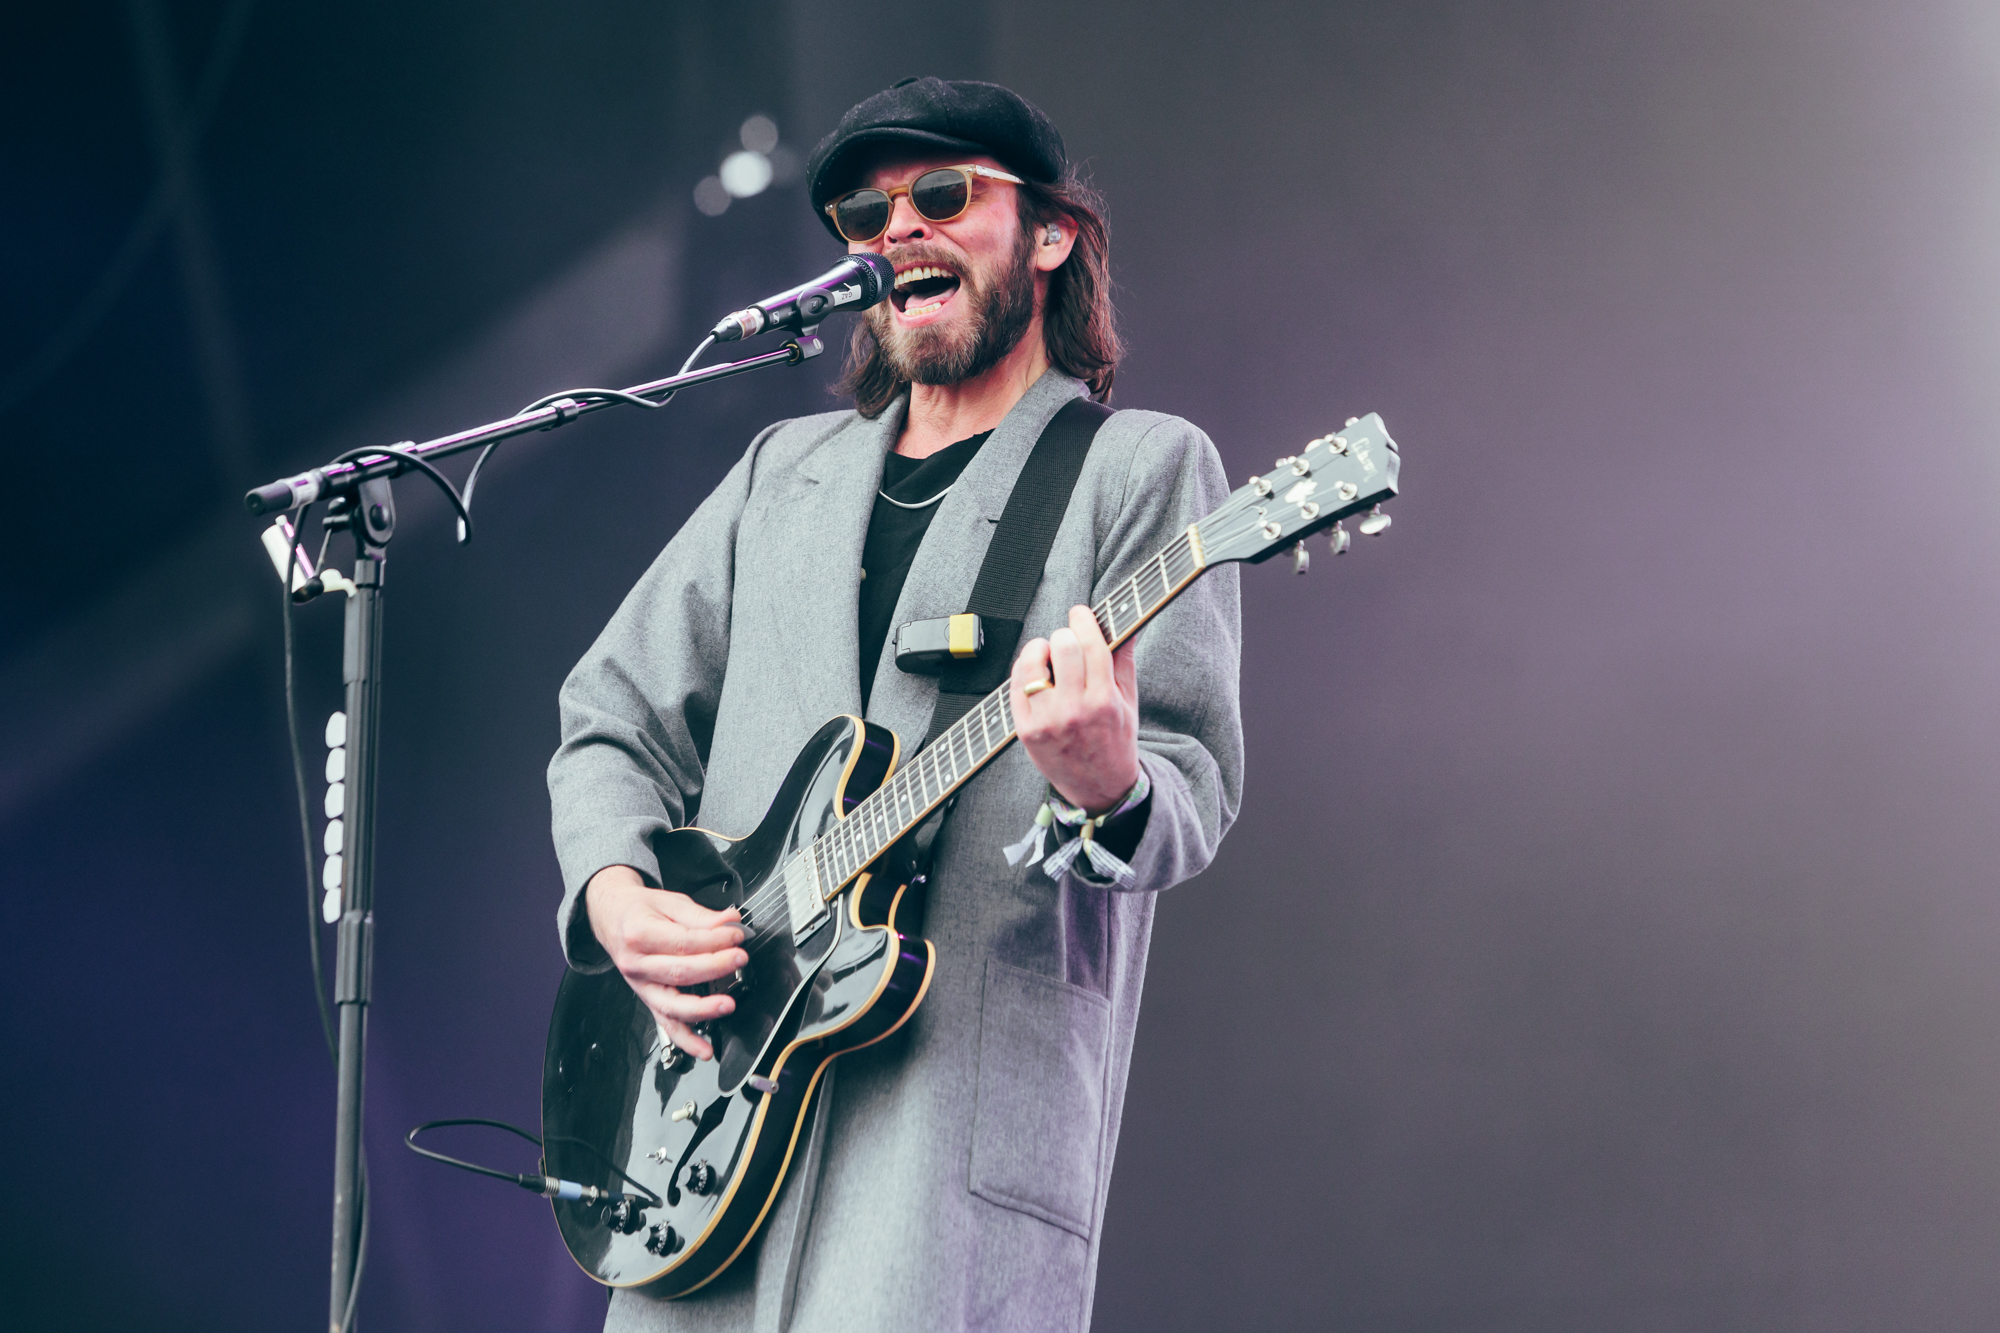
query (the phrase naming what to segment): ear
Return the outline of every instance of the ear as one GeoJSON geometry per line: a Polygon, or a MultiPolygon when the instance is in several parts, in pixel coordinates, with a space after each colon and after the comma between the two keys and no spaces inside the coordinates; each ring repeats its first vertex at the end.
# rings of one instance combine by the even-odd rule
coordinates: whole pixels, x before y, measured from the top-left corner
{"type": "Polygon", "coordinates": [[[1034,229],[1033,266],[1038,272],[1052,272],[1066,262],[1075,244],[1076,228],[1068,218],[1060,218],[1052,222],[1036,224],[1034,229]]]}

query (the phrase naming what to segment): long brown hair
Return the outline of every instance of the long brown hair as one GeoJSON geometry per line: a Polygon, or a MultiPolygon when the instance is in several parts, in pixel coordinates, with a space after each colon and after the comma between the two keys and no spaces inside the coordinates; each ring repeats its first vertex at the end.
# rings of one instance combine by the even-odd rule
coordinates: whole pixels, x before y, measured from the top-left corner
{"type": "MultiPolygon", "coordinates": [[[[1103,198],[1071,170],[1053,184],[1029,182],[1016,186],[1019,223],[1024,236],[1051,222],[1066,222],[1076,229],[1075,241],[1068,259],[1049,275],[1042,327],[1046,354],[1053,368],[1084,381],[1097,401],[1108,401],[1124,345],[1116,327],[1108,260],[1108,231],[1103,198]]],[[[867,321],[854,324],[844,373],[831,391],[838,395],[853,395],[859,415],[873,420],[908,386],[888,364],[867,321]]]]}

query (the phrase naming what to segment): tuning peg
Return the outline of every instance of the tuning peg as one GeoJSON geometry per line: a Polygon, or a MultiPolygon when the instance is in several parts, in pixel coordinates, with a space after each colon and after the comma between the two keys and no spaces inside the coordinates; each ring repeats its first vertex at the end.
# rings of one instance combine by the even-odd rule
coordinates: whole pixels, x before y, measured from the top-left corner
{"type": "Polygon", "coordinates": [[[1303,575],[1308,571],[1310,560],[1310,554],[1304,541],[1300,540],[1294,544],[1292,552],[1292,560],[1295,574],[1303,575]]]}
{"type": "Polygon", "coordinates": [[[1382,512],[1379,504],[1372,508],[1368,516],[1362,519],[1358,525],[1359,530],[1363,535],[1376,536],[1391,526],[1391,516],[1382,512]]]}
{"type": "Polygon", "coordinates": [[[1341,523],[1336,523],[1330,531],[1330,545],[1332,553],[1336,556],[1346,553],[1351,545],[1351,535],[1341,523]]]}

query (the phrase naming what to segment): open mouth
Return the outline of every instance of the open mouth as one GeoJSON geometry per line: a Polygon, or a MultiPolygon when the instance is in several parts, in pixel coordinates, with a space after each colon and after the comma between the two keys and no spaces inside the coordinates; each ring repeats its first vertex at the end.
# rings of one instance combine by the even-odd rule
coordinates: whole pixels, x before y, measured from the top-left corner
{"type": "Polygon", "coordinates": [[[961,284],[959,276],[947,269],[933,265],[919,265],[898,273],[890,300],[905,319],[924,317],[937,312],[955,296],[961,284]]]}

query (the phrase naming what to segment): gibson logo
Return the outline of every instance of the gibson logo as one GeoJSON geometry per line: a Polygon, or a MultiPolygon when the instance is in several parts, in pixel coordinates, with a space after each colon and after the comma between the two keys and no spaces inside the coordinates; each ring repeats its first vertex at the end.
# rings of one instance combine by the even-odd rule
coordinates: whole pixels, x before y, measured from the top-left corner
{"type": "Polygon", "coordinates": [[[859,283],[846,286],[834,289],[830,298],[830,305],[837,305],[857,300],[862,292],[859,283]]]}

